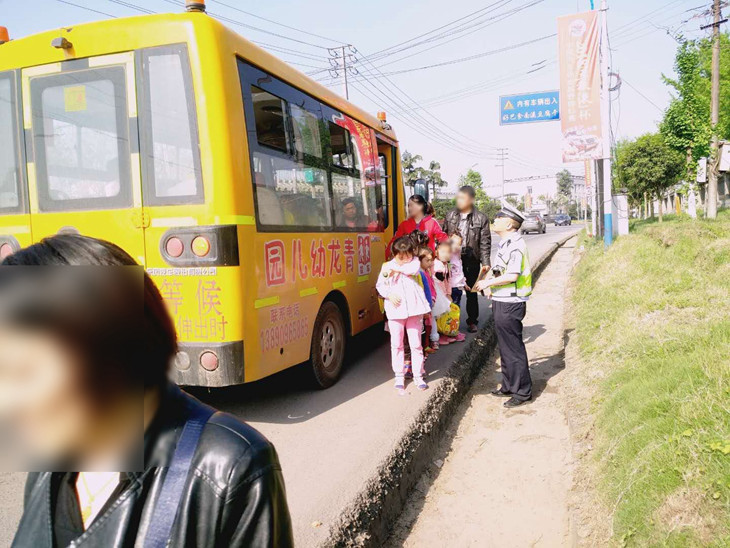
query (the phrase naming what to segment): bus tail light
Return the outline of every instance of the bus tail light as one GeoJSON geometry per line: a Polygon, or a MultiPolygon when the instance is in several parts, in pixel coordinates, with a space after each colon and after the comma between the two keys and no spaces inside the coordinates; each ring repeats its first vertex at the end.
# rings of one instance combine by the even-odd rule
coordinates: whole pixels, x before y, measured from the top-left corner
{"type": "Polygon", "coordinates": [[[168,238],[165,244],[165,249],[167,253],[170,257],[177,258],[183,254],[184,250],[184,244],[180,238],[173,236],[168,238]]]}
{"type": "Polygon", "coordinates": [[[7,257],[13,254],[14,251],[12,247],[9,243],[3,243],[0,247],[0,261],[4,260],[7,257]]]}
{"type": "Polygon", "coordinates": [[[160,240],[159,247],[162,257],[167,264],[177,267],[226,266],[239,266],[238,237],[238,225],[224,225],[222,226],[198,226],[173,228],[164,233],[160,240]]]}
{"type": "Polygon", "coordinates": [[[234,341],[214,343],[210,342],[181,342],[178,346],[178,352],[173,361],[172,377],[177,384],[185,386],[196,386],[219,387],[245,383],[244,350],[243,340],[234,341]]]}
{"type": "Polygon", "coordinates": [[[4,236],[0,235],[0,262],[17,251],[21,248],[19,242],[12,236],[4,236]]]}
{"type": "Polygon", "coordinates": [[[207,256],[210,251],[211,247],[210,241],[204,236],[197,236],[192,240],[191,247],[192,250],[195,255],[201,258],[207,256]]]}
{"type": "Polygon", "coordinates": [[[200,364],[205,370],[210,371],[214,371],[218,368],[219,362],[218,357],[216,353],[211,351],[204,351],[200,356],[200,364]]]}

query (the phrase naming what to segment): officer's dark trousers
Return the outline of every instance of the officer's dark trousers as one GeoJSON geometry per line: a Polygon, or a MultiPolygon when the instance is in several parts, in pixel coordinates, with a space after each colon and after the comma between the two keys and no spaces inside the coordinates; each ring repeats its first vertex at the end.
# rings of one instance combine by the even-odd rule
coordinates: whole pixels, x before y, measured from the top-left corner
{"type": "Polygon", "coordinates": [[[502,381],[501,391],[511,393],[517,400],[529,400],[532,396],[532,383],[528,363],[527,355],[523,339],[523,326],[522,322],[526,313],[526,302],[514,303],[492,301],[492,308],[501,359],[502,381]]]}
{"type": "MultiPolygon", "coordinates": [[[[480,272],[481,266],[479,260],[470,254],[468,255],[462,255],[462,263],[467,285],[471,288],[475,284],[480,272]]],[[[467,324],[477,324],[479,316],[478,294],[470,291],[466,291],[466,300],[467,324]]]]}

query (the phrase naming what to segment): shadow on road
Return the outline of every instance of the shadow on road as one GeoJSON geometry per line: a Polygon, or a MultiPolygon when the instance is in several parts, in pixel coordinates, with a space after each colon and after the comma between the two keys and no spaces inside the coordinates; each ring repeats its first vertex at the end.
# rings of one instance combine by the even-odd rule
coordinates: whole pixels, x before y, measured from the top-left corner
{"type": "Polygon", "coordinates": [[[523,327],[523,339],[526,345],[527,344],[533,341],[546,332],[545,324],[535,324],[533,325],[523,327]]]}
{"type": "MultiPolygon", "coordinates": [[[[220,409],[250,422],[290,424],[306,421],[352,400],[358,396],[390,381],[393,377],[390,360],[389,338],[382,323],[374,326],[352,338],[348,344],[348,353],[341,379],[334,386],[326,390],[321,390],[314,385],[308,363],[301,364],[256,382],[238,386],[214,389],[195,387],[185,388],[194,396],[220,409]]],[[[434,383],[443,377],[450,364],[458,358],[474,335],[468,334],[466,342],[442,346],[438,353],[431,355],[426,362],[427,379],[429,383],[434,383]]],[[[492,314],[487,299],[480,299],[480,324],[492,314]]],[[[465,313],[463,309],[462,314],[462,332],[466,332],[465,313]]]]}

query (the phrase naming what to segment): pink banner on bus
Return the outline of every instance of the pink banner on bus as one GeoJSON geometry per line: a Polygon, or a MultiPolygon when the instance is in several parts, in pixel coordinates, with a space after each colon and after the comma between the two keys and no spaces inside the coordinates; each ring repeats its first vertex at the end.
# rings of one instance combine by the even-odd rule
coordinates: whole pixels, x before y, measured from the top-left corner
{"type": "Polygon", "coordinates": [[[600,31],[597,11],[591,11],[558,18],[558,34],[560,77],[560,98],[561,124],[563,136],[563,162],[580,162],[587,159],[599,159],[603,157],[600,98],[599,52],[600,31]]]}

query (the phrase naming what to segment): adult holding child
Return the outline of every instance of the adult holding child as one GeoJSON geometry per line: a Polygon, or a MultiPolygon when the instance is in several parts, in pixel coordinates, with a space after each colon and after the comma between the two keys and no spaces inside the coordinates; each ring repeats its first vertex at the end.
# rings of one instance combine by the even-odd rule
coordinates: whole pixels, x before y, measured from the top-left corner
{"type": "MultiPolygon", "coordinates": [[[[475,189],[468,184],[459,189],[456,199],[456,208],[447,214],[443,225],[443,231],[449,234],[459,233],[462,237],[461,256],[464,276],[468,287],[473,287],[483,269],[489,269],[491,264],[491,236],[489,218],[475,207],[475,189]]],[[[467,290],[467,301],[466,305],[468,330],[473,333],[477,331],[479,315],[478,294],[467,290]]]]}

